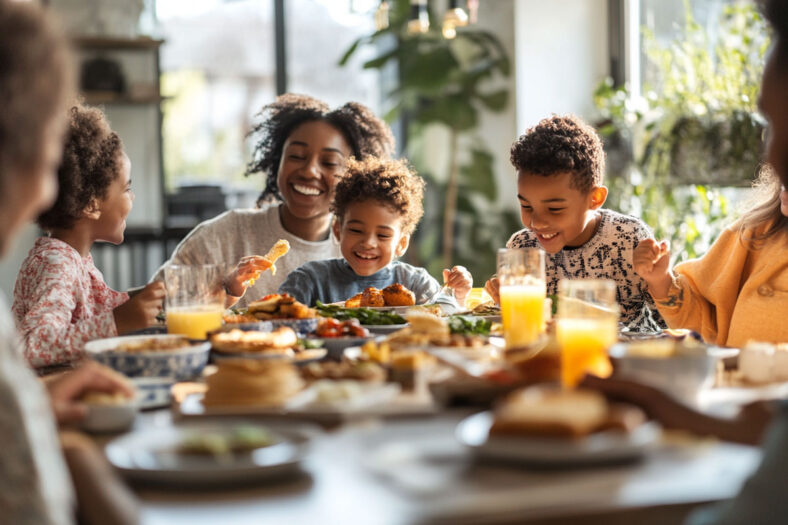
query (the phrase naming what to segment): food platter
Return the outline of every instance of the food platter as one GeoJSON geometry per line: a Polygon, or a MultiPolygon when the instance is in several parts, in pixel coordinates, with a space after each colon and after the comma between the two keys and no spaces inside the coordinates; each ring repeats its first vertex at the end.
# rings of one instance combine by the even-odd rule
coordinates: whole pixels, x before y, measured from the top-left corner
{"type": "Polygon", "coordinates": [[[661,434],[661,428],[655,422],[646,422],[627,434],[613,431],[599,432],[577,439],[518,436],[490,436],[489,431],[493,422],[493,412],[487,411],[467,417],[456,428],[455,435],[458,441],[472,450],[479,458],[500,461],[514,462],[544,466],[561,466],[565,467],[624,462],[638,459],[658,444],[661,434]]]}
{"type": "Polygon", "coordinates": [[[261,425],[244,421],[243,425],[264,430],[270,433],[272,439],[270,444],[238,454],[216,456],[212,455],[184,454],[177,449],[189,436],[210,434],[218,436],[226,436],[233,426],[226,422],[198,422],[168,427],[153,427],[123,435],[106,445],[105,452],[109,462],[125,476],[131,480],[178,486],[221,486],[225,484],[269,480],[295,471],[306,454],[309,435],[305,430],[290,425],[280,424],[261,425]]]}

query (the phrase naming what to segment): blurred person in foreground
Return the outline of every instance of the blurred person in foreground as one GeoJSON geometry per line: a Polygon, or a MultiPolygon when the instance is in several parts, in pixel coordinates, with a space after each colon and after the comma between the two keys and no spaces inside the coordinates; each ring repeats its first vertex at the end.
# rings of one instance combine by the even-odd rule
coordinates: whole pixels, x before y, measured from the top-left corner
{"type": "MultiPolygon", "coordinates": [[[[599,389],[611,397],[637,403],[666,427],[688,430],[701,435],[710,435],[731,441],[750,444],[762,442],[763,456],[761,464],[736,497],[712,509],[703,509],[691,515],[688,521],[689,525],[782,524],[788,522],[788,500],[785,496],[784,483],[788,469],[788,399],[777,402],[758,402],[744,406],[736,419],[724,420],[704,415],[680,404],[659,390],[629,381],[588,377],[583,385],[599,389]]],[[[788,6],[788,0],[762,0],[758,2],[774,31],[773,44],[763,74],[759,105],[769,124],[765,159],[780,180],[779,202],[772,204],[781,210],[783,229],[788,215],[788,114],[788,6]]],[[[765,242],[782,243],[782,260],[788,262],[788,246],[783,235],[768,237],[765,242]]],[[[782,324],[788,312],[788,304],[784,301],[776,306],[782,315],[782,324]]],[[[788,294],[788,287],[779,293],[788,294]]]]}
{"type": "MultiPolygon", "coordinates": [[[[0,115],[0,256],[6,256],[20,230],[52,204],[57,192],[56,170],[60,161],[69,102],[73,95],[73,70],[66,40],[37,5],[0,0],[0,100],[4,101],[0,115]]],[[[0,522],[18,524],[68,524],[74,521],[75,494],[58,440],[56,424],[78,421],[86,415],[86,407],[78,401],[85,391],[121,392],[131,396],[132,391],[123,379],[100,366],[91,364],[43,383],[37,379],[24,360],[22,348],[4,297],[0,296],[0,443],[0,522]]]]}

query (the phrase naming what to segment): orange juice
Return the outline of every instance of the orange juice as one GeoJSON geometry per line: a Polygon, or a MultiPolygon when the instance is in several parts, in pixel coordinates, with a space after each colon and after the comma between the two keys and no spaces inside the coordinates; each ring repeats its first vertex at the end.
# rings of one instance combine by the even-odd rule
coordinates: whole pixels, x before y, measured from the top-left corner
{"type": "Polygon", "coordinates": [[[559,317],[556,322],[556,334],[561,350],[561,372],[562,384],[566,387],[575,387],[587,372],[602,377],[608,377],[613,372],[607,353],[608,348],[617,341],[617,318],[563,318],[559,317]]]}
{"type": "Polygon", "coordinates": [[[508,348],[526,346],[536,341],[544,330],[544,305],[546,293],[544,281],[531,284],[501,286],[499,292],[500,297],[501,313],[506,344],[508,348]]]}
{"type": "Polygon", "coordinates": [[[179,334],[184,335],[192,339],[206,339],[208,332],[220,328],[222,324],[223,309],[222,305],[200,305],[202,306],[184,307],[173,309],[168,309],[166,313],[166,322],[168,333],[179,334]]]}

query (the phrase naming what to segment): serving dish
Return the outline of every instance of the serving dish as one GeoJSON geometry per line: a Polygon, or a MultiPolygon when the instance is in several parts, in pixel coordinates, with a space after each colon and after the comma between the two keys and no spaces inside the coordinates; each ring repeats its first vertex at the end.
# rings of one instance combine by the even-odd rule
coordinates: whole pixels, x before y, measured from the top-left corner
{"type": "Polygon", "coordinates": [[[180,335],[165,334],[161,335],[146,335],[122,336],[91,341],[85,344],[85,352],[88,357],[129,377],[157,377],[170,378],[178,381],[191,379],[199,375],[207,362],[211,345],[206,341],[190,341],[183,347],[167,350],[140,350],[132,352],[118,349],[125,345],[144,345],[149,342],[152,346],[184,338],[180,335]]]}

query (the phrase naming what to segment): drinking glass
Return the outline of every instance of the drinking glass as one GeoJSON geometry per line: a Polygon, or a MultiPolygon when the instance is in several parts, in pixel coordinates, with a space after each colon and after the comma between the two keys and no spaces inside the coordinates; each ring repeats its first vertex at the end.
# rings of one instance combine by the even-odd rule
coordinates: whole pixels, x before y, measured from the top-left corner
{"type": "Polygon", "coordinates": [[[167,296],[165,302],[167,333],[181,334],[193,339],[205,339],[208,332],[221,327],[225,301],[225,292],[223,282],[224,271],[218,265],[170,265],[165,268],[165,281],[167,296]]]}
{"type": "Polygon", "coordinates": [[[500,304],[506,348],[528,347],[539,339],[545,328],[544,308],[546,293],[544,258],[544,252],[537,248],[518,248],[516,249],[502,249],[498,251],[497,260],[500,304]]]}
{"type": "Polygon", "coordinates": [[[593,279],[584,280],[561,280],[558,289],[558,315],[556,321],[556,336],[561,349],[561,374],[562,384],[566,387],[575,387],[587,372],[606,378],[613,372],[607,351],[617,341],[618,331],[619,307],[616,300],[616,284],[613,280],[593,279]]]}

